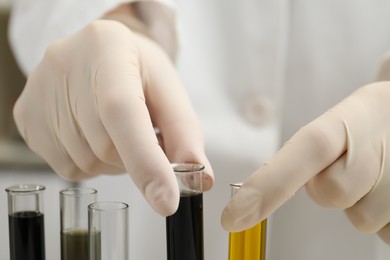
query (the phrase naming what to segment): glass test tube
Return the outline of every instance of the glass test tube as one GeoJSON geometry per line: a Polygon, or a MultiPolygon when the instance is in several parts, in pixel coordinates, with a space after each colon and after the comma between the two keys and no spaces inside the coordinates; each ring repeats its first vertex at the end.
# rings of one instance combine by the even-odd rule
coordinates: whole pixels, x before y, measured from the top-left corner
{"type": "Polygon", "coordinates": [[[90,188],[79,188],[68,188],[60,191],[60,212],[61,234],[61,260],[88,260],[88,216],[88,205],[97,201],[97,190],[90,188]]]}
{"type": "MultiPolygon", "coordinates": [[[[233,232],[229,233],[229,260],[265,260],[266,252],[266,240],[267,222],[267,218],[250,229],[239,232],[233,232]]],[[[240,184],[230,184],[232,193],[232,197],[242,185],[240,184]]]]}
{"type": "Polygon", "coordinates": [[[202,184],[204,165],[198,164],[184,163],[186,164],[174,164],[172,165],[179,184],[180,194],[180,200],[178,210],[172,215],[166,218],[167,255],[168,260],[204,260],[203,229],[203,193],[202,184]]]}
{"type": "Polygon", "coordinates": [[[9,234],[10,250],[10,260],[45,260],[45,242],[44,229],[43,192],[46,187],[39,185],[34,185],[30,184],[24,185],[14,185],[5,189],[7,193],[8,197],[9,234]]]}
{"type": "Polygon", "coordinates": [[[128,204],[120,202],[97,202],[89,205],[88,209],[89,242],[90,260],[129,260],[129,246],[128,217],[128,204]]]}

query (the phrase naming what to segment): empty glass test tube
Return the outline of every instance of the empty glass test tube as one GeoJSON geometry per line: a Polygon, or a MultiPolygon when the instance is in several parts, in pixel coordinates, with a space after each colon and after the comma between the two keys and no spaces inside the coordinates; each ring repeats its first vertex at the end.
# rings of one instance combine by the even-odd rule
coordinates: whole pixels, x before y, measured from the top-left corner
{"type": "Polygon", "coordinates": [[[60,191],[60,212],[61,234],[61,260],[88,260],[89,249],[88,240],[88,205],[97,201],[97,191],[91,188],[77,187],[75,188],[68,188],[60,191]]]}
{"type": "MultiPolygon", "coordinates": [[[[266,252],[266,242],[267,222],[267,218],[250,229],[239,232],[233,232],[229,233],[229,260],[265,260],[266,252]]],[[[231,188],[231,196],[233,196],[241,186],[241,184],[230,184],[231,188]]]]}
{"type": "Polygon", "coordinates": [[[121,202],[113,202],[109,201],[107,202],[99,202],[93,203],[88,206],[88,210],[89,242],[89,260],[129,260],[129,231],[128,233],[129,208],[128,204],[121,202]]]}
{"type": "Polygon", "coordinates": [[[10,252],[10,260],[45,260],[45,242],[44,229],[43,192],[46,188],[42,185],[22,184],[20,185],[14,185],[6,188],[8,199],[9,232],[10,252]]]}
{"type": "Polygon", "coordinates": [[[204,166],[200,164],[190,163],[185,163],[183,164],[172,164],[179,185],[180,193],[180,200],[178,210],[172,215],[166,218],[167,257],[168,260],[204,260],[203,221],[203,194],[202,183],[204,166]]]}

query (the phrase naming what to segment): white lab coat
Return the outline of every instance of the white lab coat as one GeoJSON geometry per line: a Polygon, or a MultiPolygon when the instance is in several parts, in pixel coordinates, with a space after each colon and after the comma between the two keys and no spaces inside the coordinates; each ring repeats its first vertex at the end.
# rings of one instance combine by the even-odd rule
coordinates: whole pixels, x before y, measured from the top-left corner
{"type": "MultiPolygon", "coordinates": [[[[177,0],[181,48],[178,64],[179,71],[205,129],[207,152],[216,174],[216,184],[213,190],[204,195],[205,243],[205,260],[227,260],[228,235],[220,226],[220,213],[230,196],[229,183],[241,181],[272,156],[282,142],[289,138],[294,132],[348,95],[357,88],[375,80],[376,75],[390,46],[390,1],[384,0],[326,0],[267,0],[215,1],[205,0],[189,1],[177,0]]],[[[268,260],[330,260],[379,260],[390,259],[390,250],[376,235],[358,233],[339,210],[321,208],[309,199],[303,190],[273,214],[269,225],[268,248],[268,260]]],[[[39,60],[48,42],[78,29],[122,1],[118,0],[94,1],[63,0],[59,1],[20,1],[14,9],[11,31],[11,38],[17,58],[25,72],[29,72],[39,60]],[[31,8],[35,11],[29,16],[18,11],[24,8],[31,8]]],[[[130,241],[131,259],[140,260],[165,259],[165,222],[149,208],[127,176],[117,177],[102,177],[89,181],[86,185],[98,188],[101,200],[114,199],[128,202],[131,208],[130,241]]],[[[146,6],[143,14],[166,49],[171,52],[175,37],[173,19],[168,19],[171,10],[169,4],[163,16],[148,13],[146,6]]],[[[168,1],[154,1],[165,6],[168,1]]],[[[145,5],[155,5],[146,1],[145,5]]]]}

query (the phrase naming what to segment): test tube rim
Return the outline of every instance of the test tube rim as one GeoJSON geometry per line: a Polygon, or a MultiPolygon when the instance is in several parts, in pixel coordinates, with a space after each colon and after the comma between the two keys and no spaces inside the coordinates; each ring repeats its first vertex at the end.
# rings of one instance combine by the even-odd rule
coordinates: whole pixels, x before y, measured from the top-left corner
{"type": "Polygon", "coordinates": [[[76,197],[80,197],[86,195],[92,195],[97,194],[97,190],[93,188],[85,187],[70,187],[68,188],[62,189],[60,192],[61,195],[65,196],[76,197]],[[81,193],[70,193],[74,191],[80,192],[81,193]]]}
{"type": "Polygon", "coordinates": [[[42,191],[46,189],[47,188],[43,185],[37,184],[15,184],[17,185],[13,185],[6,188],[5,191],[9,193],[28,193],[42,191]]]}
{"type": "Polygon", "coordinates": [[[98,201],[100,202],[95,202],[88,205],[88,209],[92,211],[120,211],[125,210],[129,208],[129,204],[125,203],[126,202],[112,201],[98,201]],[[104,208],[94,207],[103,204],[118,205],[122,205],[122,207],[118,207],[114,208],[110,207],[111,208],[104,208]]]}
{"type": "Polygon", "coordinates": [[[236,188],[241,188],[241,187],[243,183],[230,183],[230,185],[233,189],[233,187],[236,188]]]}
{"type": "Polygon", "coordinates": [[[206,168],[205,167],[203,164],[197,163],[171,163],[171,165],[175,173],[179,173],[196,172],[202,171],[206,168]],[[179,168],[179,167],[183,167],[184,168],[179,168]]]}

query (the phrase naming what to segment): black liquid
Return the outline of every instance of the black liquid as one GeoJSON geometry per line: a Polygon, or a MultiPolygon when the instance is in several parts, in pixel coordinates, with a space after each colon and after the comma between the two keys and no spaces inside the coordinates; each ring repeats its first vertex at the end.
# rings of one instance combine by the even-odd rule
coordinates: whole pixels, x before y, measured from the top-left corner
{"type": "Polygon", "coordinates": [[[42,213],[30,211],[26,211],[24,212],[19,212],[9,215],[9,228],[10,250],[10,254],[11,260],[45,260],[45,248],[44,225],[44,216],[42,213]]]}
{"type": "Polygon", "coordinates": [[[166,218],[167,244],[167,260],[204,260],[203,231],[203,196],[200,192],[195,194],[181,194],[179,208],[175,214],[166,218]]]}

